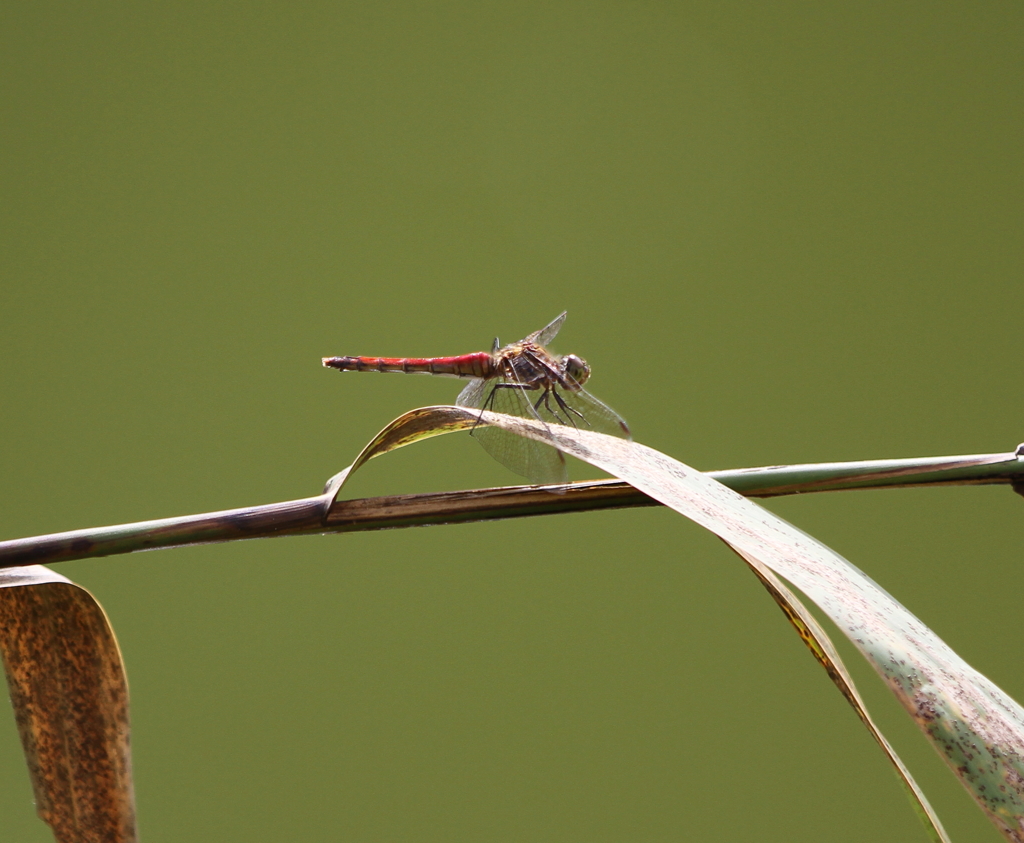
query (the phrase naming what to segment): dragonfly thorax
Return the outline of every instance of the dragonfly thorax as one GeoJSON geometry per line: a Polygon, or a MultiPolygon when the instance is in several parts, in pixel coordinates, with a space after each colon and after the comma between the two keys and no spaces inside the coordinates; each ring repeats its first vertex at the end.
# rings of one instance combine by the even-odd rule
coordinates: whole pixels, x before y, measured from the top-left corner
{"type": "Polygon", "coordinates": [[[569,354],[562,358],[562,368],[565,376],[570,385],[573,383],[578,386],[582,386],[588,380],[592,370],[584,359],[574,354],[569,354]]]}

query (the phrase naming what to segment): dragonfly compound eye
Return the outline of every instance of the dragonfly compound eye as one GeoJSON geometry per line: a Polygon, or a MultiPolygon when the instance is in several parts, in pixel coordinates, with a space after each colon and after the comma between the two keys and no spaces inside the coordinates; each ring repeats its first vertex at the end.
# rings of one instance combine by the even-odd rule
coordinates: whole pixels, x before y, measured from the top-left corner
{"type": "Polygon", "coordinates": [[[563,364],[565,373],[568,379],[581,386],[587,381],[591,373],[591,369],[584,359],[576,355],[570,354],[563,357],[563,364]]]}

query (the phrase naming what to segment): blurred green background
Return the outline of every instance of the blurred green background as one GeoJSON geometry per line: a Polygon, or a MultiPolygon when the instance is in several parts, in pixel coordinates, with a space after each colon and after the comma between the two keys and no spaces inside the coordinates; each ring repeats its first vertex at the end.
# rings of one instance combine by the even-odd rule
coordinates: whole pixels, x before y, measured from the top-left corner
{"type": "MultiPolygon", "coordinates": [[[[321,355],[449,355],[519,338],[569,309],[557,350],[582,353],[593,366],[592,390],[631,421],[636,438],[699,468],[1012,450],[1023,437],[1020,350],[1024,10],[1019,3],[607,3],[5,4],[0,37],[0,315],[0,539],[311,496],[384,424],[407,408],[453,400],[454,381],[325,372],[321,355]]],[[[642,510],[386,533],[237,543],[63,564],[58,570],[94,591],[116,628],[130,675],[139,824],[145,841],[657,841],[865,841],[926,839],[886,762],[757,582],[721,544],[665,510],[642,510]]],[[[769,505],[870,572],[979,669],[1020,700],[1021,500],[1004,488],[831,494],[769,505]]],[[[517,483],[466,436],[447,436],[376,461],[351,483],[351,496],[517,483]]],[[[851,656],[882,721],[957,839],[1000,839],[874,677],[851,656]]],[[[0,820],[7,840],[44,841],[8,705],[0,709],[0,820]]]]}

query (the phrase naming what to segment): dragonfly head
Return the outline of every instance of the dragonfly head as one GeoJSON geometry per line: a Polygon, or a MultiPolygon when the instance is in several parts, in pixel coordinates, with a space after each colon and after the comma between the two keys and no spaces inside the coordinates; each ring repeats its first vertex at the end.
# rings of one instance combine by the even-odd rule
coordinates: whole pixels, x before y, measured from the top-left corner
{"type": "Polygon", "coordinates": [[[564,355],[562,360],[563,370],[566,377],[570,382],[574,382],[576,386],[582,386],[588,379],[591,373],[590,367],[585,360],[575,354],[564,355]]]}

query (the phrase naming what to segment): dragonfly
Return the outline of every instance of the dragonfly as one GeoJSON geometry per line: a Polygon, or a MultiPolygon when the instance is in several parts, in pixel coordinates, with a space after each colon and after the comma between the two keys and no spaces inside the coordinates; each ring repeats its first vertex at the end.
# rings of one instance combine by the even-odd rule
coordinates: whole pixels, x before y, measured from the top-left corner
{"type": "MultiPolygon", "coordinates": [[[[555,338],[568,315],[564,312],[545,327],[518,341],[502,347],[495,338],[491,352],[477,352],[456,356],[427,358],[327,357],[322,359],[323,366],[341,371],[418,373],[471,379],[456,399],[456,405],[538,420],[550,434],[549,424],[599,432],[627,439],[631,438],[628,425],[617,413],[582,387],[590,379],[591,369],[584,359],[574,354],[556,356],[545,347],[555,338]]],[[[480,424],[472,429],[472,435],[498,462],[537,485],[564,484],[568,476],[564,455],[552,445],[521,436],[499,427],[480,424]]]]}

